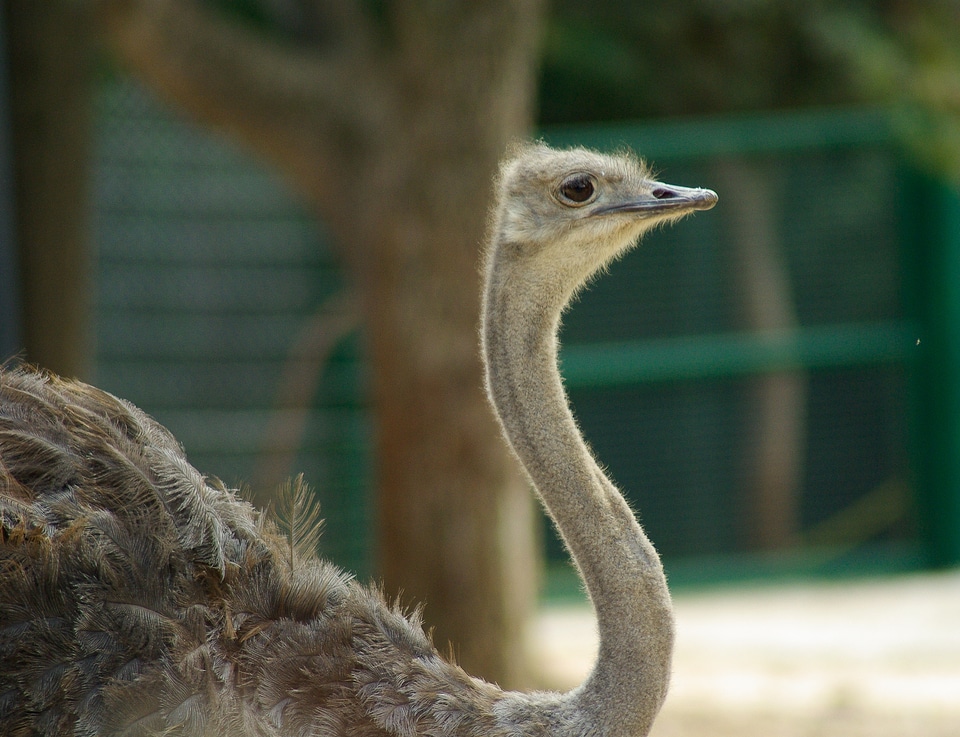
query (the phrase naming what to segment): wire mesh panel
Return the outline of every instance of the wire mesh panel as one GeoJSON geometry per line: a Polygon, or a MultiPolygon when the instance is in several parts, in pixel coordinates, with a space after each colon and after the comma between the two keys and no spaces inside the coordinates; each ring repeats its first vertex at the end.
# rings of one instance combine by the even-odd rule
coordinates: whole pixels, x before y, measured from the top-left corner
{"type": "MultiPolygon", "coordinates": [[[[106,389],[134,402],[166,424],[184,445],[191,460],[202,472],[220,476],[227,482],[272,486],[287,474],[301,472],[320,497],[323,513],[334,520],[321,540],[325,554],[354,570],[367,570],[368,421],[360,403],[362,378],[355,340],[338,343],[326,362],[314,355],[317,337],[324,338],[324,313],[342,287],[325,235],[275,176],[242,152],[179,118],[130,82],[106,84],[99,94],[95,182],[95,237],[99,249],[98,382],[106,389]]],[[[257,488],[257,501],[265,501],[271,489],[257,488]]]]}

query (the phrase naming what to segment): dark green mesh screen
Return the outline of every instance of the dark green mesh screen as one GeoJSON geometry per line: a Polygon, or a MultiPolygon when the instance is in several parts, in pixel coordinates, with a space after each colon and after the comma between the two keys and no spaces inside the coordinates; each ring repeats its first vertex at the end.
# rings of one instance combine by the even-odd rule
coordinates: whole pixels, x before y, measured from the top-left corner
{"type": "Polygon", "coordinates": [[[309,404],[304,428],[289,439],[271,431],[271,421],[289,427],[298,420],[296,402],[275,400],[283,376],[307,364],[300,346],[329,298],[342,288],[325,235],[275,176],[226,142],[176,117],[132,83],[106,85],[99,97],[95,178],[95,237],[99,248],[97,381],[106,389],[134,402],[166,424],[185,446],[191,462],[203,472],[222,477],[229,484],[277,481],[276,474],[264,476],[271,454],[293,454],[279,476],[301,472],[317,493],[329,524],[320,543],[325,554],[353,570],[368,571],[367,490],[369,485],[368,420],[360,401],[362,393],[356,339],[337,342],[318,387],[311,388],[309,367],[294,394],[309,404]]]}
{"type": "Polygon", "coordinates": [[[907,447],[907,385],[902,357],[909,349],[901,332],[905,316],[900,281],[899,168],[890,150],[866,146],[855,150],[751,155],[665,164],[659,178],[675,184],[713,187],[721,194],[718,207],[651,235],[591,288],[565,317],[562,341],[579,352],[577,379],[570,388],[571,400],[586,437],[634,505],[667,559],[756,550],[827,548],[839,555],[878,541],[913,538],[907,447]],[[697,336],[749,335],[758,330],[831,331],[833,345],[822,346],[833,358],[777,374],[710,361],[709,346],[697,352],[697,336]],[[629,385],[601,378],[594,387],[589,380],[590,345],[633,343],[641,359],[647,346],[651,355],[682,337],[703,362],[690,379],[650,370],[652,382],[629,385]],[[893,335],[893,351],[879,360],[863,347],[868,331],[893,335]],[[766,526],[756,508],[758,496],[773,498],[779,526],[766,526]],[[758,448],[779,434],[781,448],[758,458],[758,448]]]}

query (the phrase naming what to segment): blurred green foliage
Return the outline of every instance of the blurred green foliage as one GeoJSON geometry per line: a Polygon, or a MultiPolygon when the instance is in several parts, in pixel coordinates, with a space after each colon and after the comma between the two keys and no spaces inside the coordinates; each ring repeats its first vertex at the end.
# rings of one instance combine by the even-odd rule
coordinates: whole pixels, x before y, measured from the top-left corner
{"type": "Polygon", "coordinates": [[[839,102],[849,98],[847,70],[820,47],[809,17],[815,12],[809,3],[750,0],[697,0],[680,4],[637,3],[626,0],[588,5],[570,0],[555,0],[545,36],[540,112],[544,123],[562,123],[671,115],[686,115],[839,102]]]}
{"type": "Polygon", "coordinates": [[[548,124],[850,104],[879,104],[891,107],[905,139],[931,169],[960,182],[960,0],[842,0],[694,0],[680,4],[637,3],[630,0],[610,0],[590,5],[572,0],[555,0],[545,33],[540,95],[541,123],[548,124]]]}

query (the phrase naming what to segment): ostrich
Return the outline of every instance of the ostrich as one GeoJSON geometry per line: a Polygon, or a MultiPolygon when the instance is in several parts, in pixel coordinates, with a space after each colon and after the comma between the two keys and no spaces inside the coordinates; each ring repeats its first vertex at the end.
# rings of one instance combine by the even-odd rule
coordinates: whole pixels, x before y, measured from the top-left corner
{"type": "MultiPolygon", "coordinates": [[[[565,735],[632,737],[647,734],[666,694],[674,635],[671,603],[659,557],[622,497],[589,452],[570,414],[557,366],[557,330],[561,312],[581,285],[653,226],[714,205],[714,192],[659,184],[636,158],[526,144],[501,165],[486,257],[482,339],[487,391],[508,443],[522,463],[575,560],[596,610],[601,643],[596,664],[586,683],[566,694],[509,692],[470,676],[438,654],[418,618],[388,603],[375,586],[361,585],[329,563],[317,560],[296,532],[285,533],[219,482],[199,475],[168,431],[135,407],[91,386],[23,368],[7,368],[0,378],[0,732],[13,735],[178,735],[466,737],[565,735]]],[[[292,528],[311,526],[297,486],[291,494],[292,528]]]]}

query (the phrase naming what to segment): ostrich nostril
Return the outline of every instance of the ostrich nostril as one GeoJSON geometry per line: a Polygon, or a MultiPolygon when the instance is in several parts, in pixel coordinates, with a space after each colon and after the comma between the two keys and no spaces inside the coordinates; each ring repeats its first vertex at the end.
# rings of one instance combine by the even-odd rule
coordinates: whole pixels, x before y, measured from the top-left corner
{"type": "Polygon", "coordinates": [[[669,189],[665,188],[658,188],[652,191],[652,195],[654,198],[659,200],[664,199],[668,199],[677,196],[676,193],[669,189]]]}

